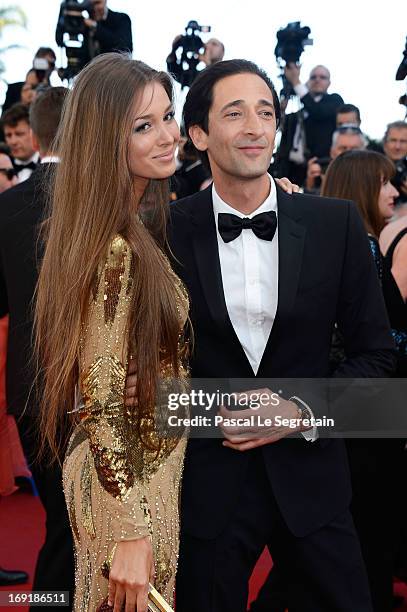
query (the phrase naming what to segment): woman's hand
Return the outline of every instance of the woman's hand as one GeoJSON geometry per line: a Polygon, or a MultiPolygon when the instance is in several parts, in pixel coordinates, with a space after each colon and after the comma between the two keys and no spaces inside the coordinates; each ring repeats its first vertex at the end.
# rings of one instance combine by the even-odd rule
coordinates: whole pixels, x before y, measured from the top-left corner
{"type": "Polygon", "coordinates": [[[284,177],[279,179],[277,177],[275,180],[278,185],[283,191],[288,193],[289,194],[296,193],[300,192],[300,188],[298,185],[291,183],[291,182],[288,178],[284,177]]]}
{"type": "Polygon", "coordinates": [[[151,542],[149,537],[127,541],[122,541],[118,543],[114,555],[110,571],[108,593],[108,605],[114,608],[114,612],[122,612],[124,606],[125,612],[147,612],[148,600],[149,582],[153,580],[154,572],[153,555],[151,542]]]}

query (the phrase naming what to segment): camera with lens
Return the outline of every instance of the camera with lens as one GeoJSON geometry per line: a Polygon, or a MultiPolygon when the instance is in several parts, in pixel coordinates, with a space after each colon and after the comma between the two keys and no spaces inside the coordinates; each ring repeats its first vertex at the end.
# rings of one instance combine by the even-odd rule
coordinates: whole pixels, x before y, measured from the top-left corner
{"type": "Polygon", "coordinates": [[[204,50],[205,45],[197,32],[207,33],[211,31],[211,26],[200,26],[196,20],[190,20],[185,29],[185,34],[177,38],[174,42],[171,54],[167,57],[167,68],[181,85],[182,89],[191,85],[198,73],[197,66],[200,62],[199,53],[204,50]],[[177,58],[177,50],[182,49],[180,56],[177,58]]]}
{"type": "Polygon", "coordinates": [[[60,78],[69,80],[75,77],[90,59],[89,50],[86,45],[85,38],[86,29],[83,12],[91,13],[93,5],[92,0],[75,1],[77,0],[66,0],[61,3],[57,30],[56,41],[59,47],[65,48],[66,52],[68,66],[58,71],[60,78]]]}
{"type": "Polygon", "coordinates": [[[289,23],[285,28],[281,28],[277,33],[277,44],[274,51],[277,63],[281,71],[281,76],[283,83],[283,88],[280,94],[281,97],[286,99],[295,94],[292,86],[284,76],[284,66],[282,60],[287,65],[291,63],[298,63],[306,45],[312,45],[313,41],[308,37],[311,32],[310,28],[306,26],[302,27],[299,21],[289,23]]]}
{"type": "MultiPolygon", "coordinates": [[[[396,76],[396,80],[403,81],[407,76],[407,36],[406,41],[405,47],[403,53],[403,59],[399,66],[397,70],[396,76]]],[[[399,99],[399,103],[407,107],[407,94],[403,94],[399,99]]],[[[407,114],[407,108],[406,111],[407,114]]]]}

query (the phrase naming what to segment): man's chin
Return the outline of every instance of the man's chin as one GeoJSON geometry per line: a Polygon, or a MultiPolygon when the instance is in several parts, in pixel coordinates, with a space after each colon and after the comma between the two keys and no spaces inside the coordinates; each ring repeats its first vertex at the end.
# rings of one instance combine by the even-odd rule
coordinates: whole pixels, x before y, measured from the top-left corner
{"type": "Polygon", "coordinates": [[[249,179],[256,179],[261,177],[267,174],[268,169],[269,165],[265,166],[266,165],[260,165],[256,167],[247,167],[238,169],[238,174],[239,178],[251,180],[249,179]]]}

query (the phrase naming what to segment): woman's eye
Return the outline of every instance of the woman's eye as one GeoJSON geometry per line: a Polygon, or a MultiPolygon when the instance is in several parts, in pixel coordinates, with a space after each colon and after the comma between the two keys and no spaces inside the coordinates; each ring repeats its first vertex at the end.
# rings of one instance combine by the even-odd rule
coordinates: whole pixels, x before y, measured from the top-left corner
{"type": "Polygon", "coordinates": [[[145,123],[139,126],[134,129],[134,132],[138,133],[145,132],[151,127],[150,123],[145,123]]]}
{"type": "Polygon", "coordinates": [[[171,111],[165,115],[164,120],[167,121],[171,121],[175,116],[175,111],[173,110],[171,111]]]}

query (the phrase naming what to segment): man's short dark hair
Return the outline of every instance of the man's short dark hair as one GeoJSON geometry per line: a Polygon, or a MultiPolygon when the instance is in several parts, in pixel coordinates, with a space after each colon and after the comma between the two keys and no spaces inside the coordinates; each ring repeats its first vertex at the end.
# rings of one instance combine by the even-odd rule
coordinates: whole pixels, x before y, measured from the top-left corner
{"type": "MultiPolygon", "coordinates": [[[[239,74],[252,74],[261,78],[269,88],[272,95],[276,119],[276,127],[279,127],[280,117],[280,105],[278,97],[272,82],[267,73],[251,61],[240,59],[235,59],[218,62],[201,71],[193,83],[187,95],[183,110],[183,121],[187,135],[189,135],[189,128],[196,124],[204,130],[204,132],[208,133],[209,112],[213,102],[213,89],[217,82],[227,77],[239,74]]],[[[207,166],[209,165],[206,151],[200,152],[200,156],[207,166]]]]}
{"type": "Polygon", "coordinates": [[[35,58],[43,58],[49,55],[53,56],[54,60],[55,61],[56,61],[56,57],[55,53],[53,49],[49,47],[41,47],[36,51],[35,56],[35,58]]]}
{"type": "Polygon", "coordinates": [[[21,103],[17,103],[12,105],[9,109],[5,111],[1,118],[0,124],[3,129],[8,126],[11,127],[16,127],[20,121],[24,121],[30,124],[29,116],[29,112],[28,107],[21,103]]]}
{"type": "Polygon", "coordinates": [[[38,95],[32,103],[30,109],[30,124],[33,132],[38,140],[41,151],[50,151],[60,123],[63,106],[69,90],[64,87],[50,87],[38,95]]]}
{"type": "Polygon", "coordinates": [[[352,104],[343,104],[337,109],[336,114],[336,115],[354,112],[356,115],[359,122],[361,121],[360,111],[358,107],[352,104]]]}

